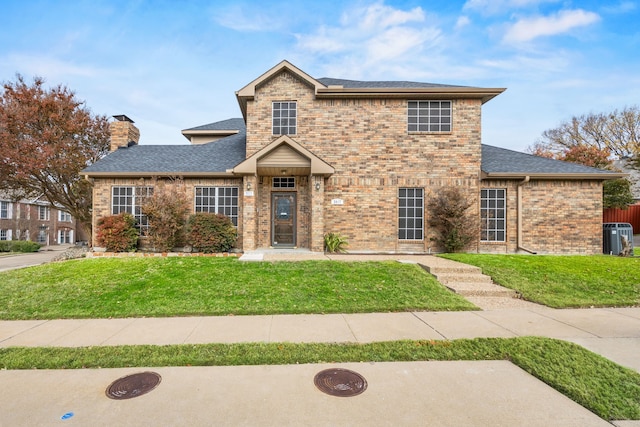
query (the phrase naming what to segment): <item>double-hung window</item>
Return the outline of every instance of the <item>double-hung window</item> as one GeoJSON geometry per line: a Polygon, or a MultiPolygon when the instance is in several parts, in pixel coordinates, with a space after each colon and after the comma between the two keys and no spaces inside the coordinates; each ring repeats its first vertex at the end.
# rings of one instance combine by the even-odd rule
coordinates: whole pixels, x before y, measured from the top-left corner
{"type": "Polygon", "coordinates": [[[480,210],[481,216],[481,241],[490,242],[504,242],[506,235],[506,189],[481,189],[481,206],[480,210]]]}
{"type": "Polygon", "coordinates": [[[50,208],[47,206],[38,206],[38,213],[39,211],[38,219],[44,221],[48,221],[50,218],[50,208]]]}
{"type": "Polygon", "coordinates": [[[442,133],[451,132],[452,128],[452,101],[408,101],[408,114],[407,118],[408,128],[408,132],[421,132],[442,133]]]}
{"type": "Polygon", "coordinates": [[[72,220],[71,214],[67,212],[61,210],[57,212],[59,213],[58,217],[58,220],[61,222],[71,222],[72,220]]]}
{"type": "Polygon", "coordinates": [[[153,187],[147,186],[133,187],[135,186],[114,186],[112,189],[112,215],[116,215],[125,212],[133,215],[136,221],[136,227],[138,227],[142,235],[146,235],[149,228],[148,218],[142,212],[142,206],[145,198],[153,194],[153,187]]]}
{"type": "Polygon", "coordinates": [[[295,135],[297,127],[297,103],[294,101],[288,101],[286,102],[273,102],[272,107],[272,129],[273,135],[295,135]]]}
{"type": "Polygon", "coordinates": [[[422,240],[424,233],[424,190],[421,188],[399,188],[398,199],[399,204],[398,211],[398,240],[422,240]]]}
{"type": "Polygon", "coordinates": [[[230,219],[234,226],[238,226],[238,201],[239,187],[195,187],[195,213],[199,212],[216,213],[224,215],[230,219]]]}
{"type": "Polygon", "coordinates": [[[12,205],[10,202],[4,201],[0,201],[0,219],[11,219],[12,215],[12,205]]]}

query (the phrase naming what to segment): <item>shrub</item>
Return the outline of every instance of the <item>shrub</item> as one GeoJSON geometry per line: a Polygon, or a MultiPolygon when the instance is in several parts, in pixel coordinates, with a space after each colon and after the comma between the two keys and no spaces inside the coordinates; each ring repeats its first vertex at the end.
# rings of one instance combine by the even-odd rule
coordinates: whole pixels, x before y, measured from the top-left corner
{"type": "Polygon", "coordinates": [[[347,251],[343,247],[348,245],[346,238],[342,236],[337,233],[327,233],[324,237],[325,250],[330,253],[337,253],[339,252],[342,253],[347,251]]]}
{"type": "Polygon", "coordinates": [[[41,247],[40,243],[30,241],[12,240],[7,241],[0,241],[0,252],[20,252],[24,253],[33,252],[37,252],[41,247]]]}
{"type": "Polygon", "coordinates": [[[428,205],[430,217],[429,223],[438,232],[439,236],[432,239],[440,246],[444,248],[448,252],[457,252],[462,250],[470,243],[477,239],[479,234],[479,226],[477,218],[467,210],[474,205],[475,201],[467,199],[461,190],[455,187],[443,188],[438,194],[430,199],[428,205]]]}
{"type": "Polygon", "coordinates": [[[99,246],[104,247],[109,251],[114,252],[119,252],[132,251],[136,249],[139,232],[135,227],[135,219],[130,213],[122,213],[121,214],[105,217],[99,220],[97,226],[96,239],[99,246]]]}
{"type": "Polygon", "coordinates": [[[161,181],[155,181],[154,190],[153,194],[145,199],[141,207],[142,213],[147,216],[149,228],[147,235],[150,244],[157,252],[166,252],[183,243],[186,219],[189,205],[183,182],[178,179],[173,185],[169,186],[161,181]]]}
{"type": "Polygon", "coordinates": [[[223,252],[229,251],[235,243],[237,238],[237,231],[229,218],[221,214],[207,213],[197,213],[190,216],[187,223],[187,235],[188,243],[197,251],[206,253],[223,252]]]}

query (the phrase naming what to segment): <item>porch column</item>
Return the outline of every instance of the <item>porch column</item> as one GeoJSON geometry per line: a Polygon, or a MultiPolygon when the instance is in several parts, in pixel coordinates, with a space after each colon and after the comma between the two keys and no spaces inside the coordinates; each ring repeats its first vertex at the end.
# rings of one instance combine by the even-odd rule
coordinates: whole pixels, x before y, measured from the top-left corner
{"type": "Polygon", "coordinates": [[[243,182],[242,213],[242,241],[243,251],[253,250],[257,249],[257,235],[258,231],[256,210],[257,200],[257,193],[258,189],[256,176],[253,175],[243,176],[243,182]]]}
{"type": "Polygon", "coordinates": [[[324,252],[324,216],[323,212],[324,204],[324,178],[319,175],[312,175],[309,181],[311,194],[311,233],[310,250],[316,252],[324,252]]]}

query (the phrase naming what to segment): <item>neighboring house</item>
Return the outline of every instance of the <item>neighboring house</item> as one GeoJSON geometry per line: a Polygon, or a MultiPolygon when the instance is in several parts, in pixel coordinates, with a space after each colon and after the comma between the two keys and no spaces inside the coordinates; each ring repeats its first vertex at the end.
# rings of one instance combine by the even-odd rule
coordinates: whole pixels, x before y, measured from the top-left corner
{"type": "Polygon", "coordinates": [[[511,253],[522,252],[583,254],[602,253],[602,181],[623,175],[481,144],[481,105],[503,92],[503,88],[481,88],[398,81],[369,82],[312,77],[285,60],[236,92],[242,117],[187,129],[182,132],[192,145],[176,146],[138,145],[139,132],[127,116],[117,116],[112,125],[112,153],[81,172],[94,183],[93,226],[100,218],[124,211],[134,214],[144,231],[145,219],[139,208],[142,198],[149,193],[154,178],[183,177],[194,212],[218,212],[229,216],[239,231],[238,248],[245,251],[268,247],[303,248],[322,252],[324,234],[331,232],[346,236],[351,252],[439,252],[433,241],[436,232],[429,226],[428,199],[446,187],[459,187],[473,203],[472,211],[481,221],[481,238],[469,246],[468,251],[511,253]]]}
{"type": "Polygon", "coordinates": [[[7,197],[0,194],[0,240],[31,240],[45,245],[74,244],[78,239],[76,220],[68,213],[39,198],[34,200],[23,199],[16,202],[7,197]]]}

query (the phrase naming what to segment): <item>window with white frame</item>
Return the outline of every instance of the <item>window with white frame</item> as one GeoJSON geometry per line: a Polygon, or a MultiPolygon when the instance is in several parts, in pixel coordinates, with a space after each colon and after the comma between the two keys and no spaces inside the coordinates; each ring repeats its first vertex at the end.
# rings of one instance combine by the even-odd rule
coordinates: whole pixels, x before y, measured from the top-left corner
{"type": "Polygon", "coordinates": [[[409,132],[431,132],[435,133],[446,132],[451,132],[452,128],[452,101],[408,101],[408,113],[407,120],[409,132]]]}
{"type": "Polygon", "coordinates": [[[288,102],[273,102],[272,107],[272,129],[273,135],[295,135],[297,126],[297,103],[293,100],[288,102]]]}
{"type": "Polygon", "coordinates": [[[48,221],[50,218],[50,208],[47,206],[38,206],[38,219],[44,221],[48,221]]]}
{"type": "Polygon", "coordinates": [[[59,210],[58,213],[58,221],[63,222],[71,222],[72,220],[71,214],[68,213],[61,210],[59,210]]]}
{"type": "Polygon", "coordinates": [[[221,214],[226,216],[232,221],[233,225],[237,227],[238,223],[238,201],[239,187],[195,187],[195,212],[204,212],[221,214]]]}
{"type": "Polygon", "coordinates": [[[0,201],[0,218],[3,219],[11,219],[12,217],[12,205],[10,202],[4,201],[0,201]]]}
{"type": "Polygon", "coordinates": [[[145,198],[153,195],[153,187],[149,186],[114,186],[112,189],[112,215],[116,215],[125,212],[133,215],[136,221],[136,225],[142,235],[146,235],[149,227],[148,218],[142,212],[141,208],[145,198]]]}
{"type": "Polygon", "coordinates": [[[61,244],[68,244],[72,243],[73,235],[73,231],[68,229],[60,229],[58,232],[58,243],[61,244]]]}
{"type": "Polygon", "coordinates": [[[424,235],[424,190],[421,188],[400,188],[398,194],[398,236],[399,240],[422,240],[424,235]]]}
{"type": "Polygon", "coordinates": [[[504,242],[506,235],[506,189],[481,189],[481,206],[480,210],[481,216],[481,241],[492,242],[504,242]]]}
{"type": "Polygon", "coordinates": [[[11,239],[11,230],[4,229],[0,229],[0,241],[12,240],[11,239]]]}

